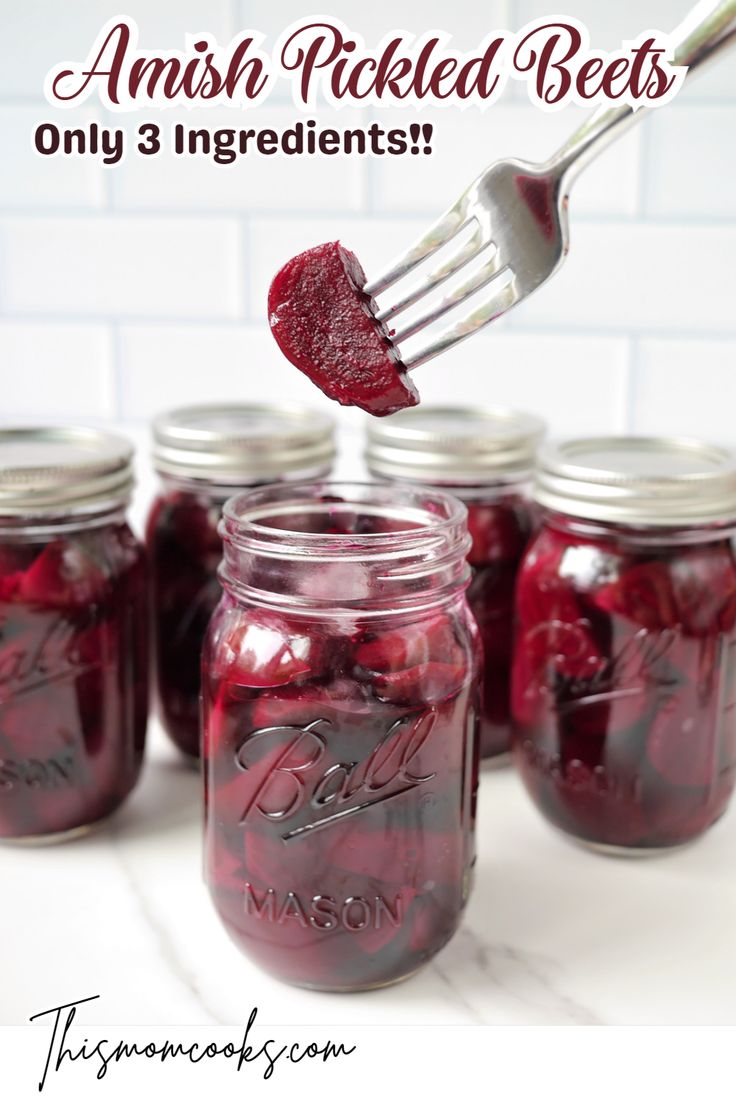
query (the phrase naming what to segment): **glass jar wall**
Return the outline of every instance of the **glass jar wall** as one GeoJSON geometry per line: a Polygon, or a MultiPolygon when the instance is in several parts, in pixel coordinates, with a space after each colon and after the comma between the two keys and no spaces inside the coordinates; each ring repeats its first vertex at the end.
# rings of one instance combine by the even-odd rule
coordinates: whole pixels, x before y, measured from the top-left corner
{"type": "Polygon", "coordinates": [[[211,622],[203,658],[204,745],[206,798],[205,865],[210,892],[224,925],[239,947],[271,973],[302,986],[339,990],[379,987],[413,973],[443,946],[457,926],[470,889],[477,779],[477,632],[466,603],[468,539],[463,505],[447,495],[379,486],[327,484],[264,488],[232,499],[224,508],[224,595],[211,622]]]}
{"type": "Polygon", "coordinates": [[[617,438],[574,441],[543,453],[535,495],[543,508],[543,526],[528,550],[520,575],[517,600],[518,624],[513,683],[516,761],[533,800],[554,826],[598,847],[639,851],[665,848],[688,842],[709,828],[726,809],[736,778],[736,570],[732,537],[736,518],[736,463],[729,452],[695,442],[660,439],[617,438]]]}
{"type": "Polygon", "coordinates": [[[508,755],[511,740],[510,685],[512,650],[514,588],[519,565],[534,526],[534,513],[530,497],[530,482],[536,449],[545,429],[542,422],[533,416],[499,408],[423,407],[369,423],[366,459],[372,475],[403,482],[410,481],[440,487],[461,498],[468,510],[468,526],[472,541],[468,559],[473,571],[467,598],[480,631],[484,654],[480,725],[481,759],[498,762],[508,755]]]}
{"type": "Polygon", "coordinates": [[[134,787],[142,763],[148,710],[148,610],[145,553],[124,518],[131,485],[131,447],[123,439],[91,430],[56,428],[0,430],[0,837],[8,841],[45,841],[78,833],[112,813],[134,787]]]}
{"type": "Polygon", "coordinates": [[[181,408],[159,417],[154,424],[154,462],[163,482],[148,519],[147,538],[152,564],[156,682],[159,713],[166,732],[182,752],[195,759],[199,756],[200,731],[199,708],[201,648],[207,625],[221,594],[217,573],[223,546],[217,528],[223,504],[238,488],[274,481],[316,477],[329,473],[334,454],[334,427],[330,418],[296,406],[218,405],[181,408]]]}

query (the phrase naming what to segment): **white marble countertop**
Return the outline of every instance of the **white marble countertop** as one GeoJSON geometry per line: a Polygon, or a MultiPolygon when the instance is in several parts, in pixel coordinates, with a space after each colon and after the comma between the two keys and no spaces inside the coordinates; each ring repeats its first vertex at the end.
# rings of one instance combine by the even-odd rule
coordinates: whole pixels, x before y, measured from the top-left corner
{"type": "Polygon", "coordinates": [[[84,1024],[238,1024],[258,1005],[261,1024],[736,1024],[736,880],[734,873],[736,814],[732,811],[701,842],[661,858],[624,860],[602,857],[566,841],[541,821],[511,769],[483,772],[479,806],[479,855],[475,890],[460,931],[432,963],[408,982],[372,993],[332,996],[291,988],[264,975],[238,952],[221,928],[201,878],[199,774],[179,760],[155,725],[142,781],[123,809],[99,832],[61,846],[33,848],[4,847],[0,850],[2,978],[0,986],[0,1024],[22,1024],[34,1012],[98,993],[101,999],[85,1006],[84,1024]]]}

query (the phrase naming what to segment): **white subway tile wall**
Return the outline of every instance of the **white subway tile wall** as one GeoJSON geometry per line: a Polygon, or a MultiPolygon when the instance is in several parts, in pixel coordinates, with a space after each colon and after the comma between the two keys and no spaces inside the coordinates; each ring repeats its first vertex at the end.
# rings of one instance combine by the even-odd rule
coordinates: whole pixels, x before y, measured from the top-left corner
{"type": "MultiPolygon", "coordinates": [[[[517,87],[489,111],[352,109],[314,114],[322,125],[352,127],[375,119],[386,127],[416,120],[435,124],[432,157],[322,158],[246,157],[229,166],[172,155],[144,159],[132,149],[136,128],[148,115],[112,115],[93,102],[66,113],[45,105],[41,92],[45,71],[54,63],[83,56],[102,23],[122,8],[138,19],[144,46],[176,47],[185,33],[210,29],[222,42],[246,26],[265,32],[268,46],[291,19],[311,13],[301,0],[134,0],[121,6],[98,0],[63,5],[44,0],[7,5],[0,83],[0,122],[4,144],[0,197],[0,421],[51,419],[121,423],[141,441],[146,421],[161,408],[182,402],[217,399],[298,399],[337,413],[349,436],[364,420],[358,413],[336,409],[281,357],[268,331],[265,304],[269,281],[279,265],[303,247],[338,237],[357,251],[369,273],[388,261],[490,161],[505,154],[533,160],[549,154],[585,114],[576,107],[549,116],[534,110],[517,87]],[[30,147],[33,128],[44,119],[81,127],[92,121],[126,129],[131,150],[121,164],[106,166],[84,158],[40,158],[30,147]]],[[[554,434],[617,431],[689,433],[736,444],[736,64],[731,56],[605,154],[581,179],[572,196],[572,249],[560,276],[505,320],[416,373],[426,401],[502,402],[545,415],[554,434]]],[[[690,0],[565,0],[506,0],[415,3],[381,0],[368,6],[344,2],[318,4],[374,42],[391,29],[445,29],[468,49],[490,31],[563,9],[588,23],[594,45],[611,47],[649,27],[670,29],[688,9],[690,0]]],[[[226,108],[160,113],[165,136],[174,122],[207,127],[284,127],[300,115],[283,90],[265,105],[245,113],[226,108]]]]}

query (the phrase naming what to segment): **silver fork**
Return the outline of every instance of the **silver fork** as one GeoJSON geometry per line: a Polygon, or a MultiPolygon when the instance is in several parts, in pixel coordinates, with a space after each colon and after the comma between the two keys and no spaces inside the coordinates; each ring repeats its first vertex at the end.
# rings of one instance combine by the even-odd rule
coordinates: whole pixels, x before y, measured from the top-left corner
{"type": "MultiPolygon", "coordinates": [[[[412,369],[452,347],[526,299],[558,270],[569,250],[568,198],[576,176],[617,137],[649,112],[623,105],[597,109],[547,162],[536,164],[511,159],[495,162],[479,176],[448,211],[391,267],[366,285],[366,292],[377,298],[442,249],[445,253],[421,280],[383,308],[379,301],[376,317],[387,325],[395,347],[421,332],[486,286],[487,294],[460,319],[440,331],[417,350],[401,357],[406,368],[412,369]],[[445,296],[416,316],[404,322],[398,317],[448,281],[453,281],[445,296]],[[484,263],[468,267],[486,253],[484,263]]],[[[736,0],[702,0],[672,34],[673,64],[689,66],[688,79],[736,39],[736,0]]]]}

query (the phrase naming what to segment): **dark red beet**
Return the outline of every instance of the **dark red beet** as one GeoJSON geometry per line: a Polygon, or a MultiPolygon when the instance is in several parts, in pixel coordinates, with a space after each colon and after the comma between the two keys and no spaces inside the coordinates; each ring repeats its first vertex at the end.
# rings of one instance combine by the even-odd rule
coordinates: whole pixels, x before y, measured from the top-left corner
{"type": "MultiPolygon", "coordinates": [[[[489,499],[467,498],[468,524],[472,545],[468,557],[473,573],[467,596],[480,632],[484,656],[480,720],[481,758],[492,758],[509,751],[511,740],[511,714],[510,689],[513,636],[513,608],[515,583],[520,562],[532,530],[532,509],[529,500],[515,491],[495,492],[489,499]]],[[[461,487],[456,490],[463,497],[461,487]]]]}
{"type": "Polygon", "coordinates": [[[23,574],[17,592],[18,599],[29,603],[62,609],[77,607],[82,608],[101,600],[106,582],[104,574],[98,565],[78,546],[65,540],[50,541],[23,574]]]}
{"type": "Polygon", "coordinates": [[[719,735],[716,711],[717,702],[712,691],[705,691],[688,683],[663,704],[654,716],[647,740],[647,755],[650,763],[667,782],[675,786],[708,787],[719,771],[718,751],[719,735]]]}
{"type": "Polygon", "coordinates": [[[725,810],[736,780],[736,699],[732,671],[736,640],[736,564],[728,539],[679,544],[664,535],[660,543],[636,544],[634,535],[592,540],[561,521],[550,521],[531,544],[520,574],[517,596],[518,626],[512,686],[516,760],[531,795],[548,818],[560,828],[589,842],[633,848],[660,848],[684,842],[704,832],[725,810]]]}
{"type": "Polygon", "coordinates": [[[93,823],[113,812],[135,785],[142,761],[148,710],[148,613],[146,567],[143,552],[126,525],[117,521],[66,534],[46,544],[15,535],[0,551],[0,836],[10,838],[61,833],[93,823]]]}
{"type": "Polygon", "coordinates": [[[217,529],[222,500],[187,491],[172,491],[160,496],[154,503],[147,525],[147,541],[151,562],[154,604],[154,638],[157,694],[161,720],[170,737],[184,753],[195,757],[199,755],[199,703],[201,647],[210,617],[222,593],[217,577],[217,569],[222,556],[222,544],[217,529]]]}
{"type": "Polygon", "coordinates": [[[312,248],[291,259],[276,275],[269,290],[268,310],[271,329],[284,355],[327,395],[341,404],[357,406],[374,415],[383,416],[418,403],[419,397],[390,341],[386,328],[375,319],[373,300],[364,292],[365,275],[356,257],[336,241],[312,248]]]}
{"type": "Polygon", "coordinates": [[[475,689],[474,634],[462,606],[426,615],[392,629],[331,621],[289,620],[274,612],[239,608],[226,595],[214,616],[203,657],[204,749],[207,785],[206,864],[208,883],[219,914],[234,941],[265,968],[285,980],[318,988],[351,989],[385,984],[415,971],[447,941],[458,923],[469,889],[477,763],[474,753],[475,689]]]}

